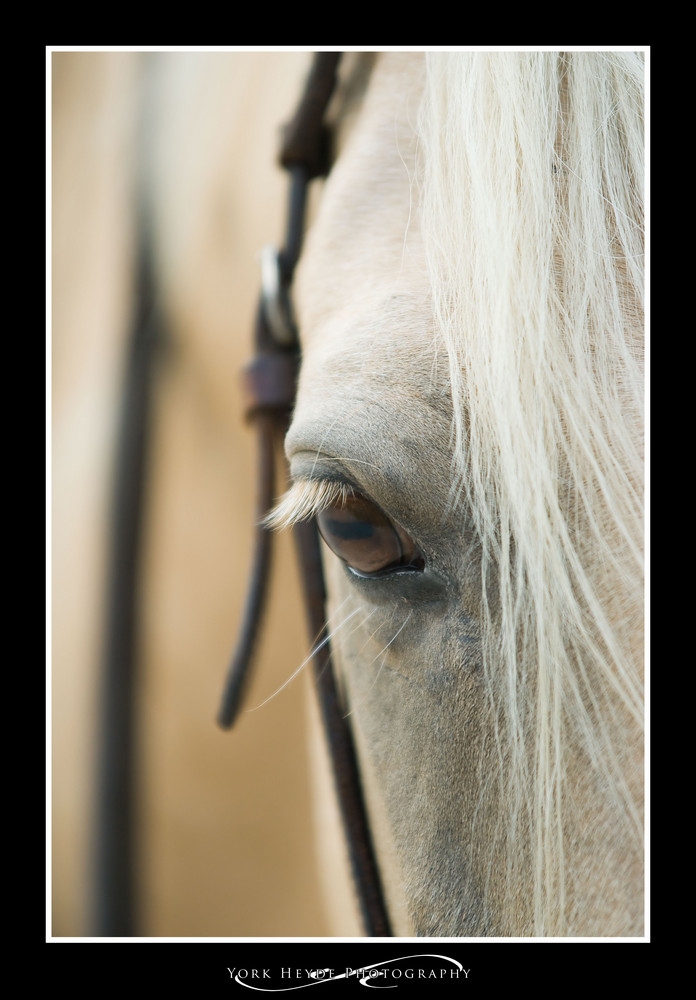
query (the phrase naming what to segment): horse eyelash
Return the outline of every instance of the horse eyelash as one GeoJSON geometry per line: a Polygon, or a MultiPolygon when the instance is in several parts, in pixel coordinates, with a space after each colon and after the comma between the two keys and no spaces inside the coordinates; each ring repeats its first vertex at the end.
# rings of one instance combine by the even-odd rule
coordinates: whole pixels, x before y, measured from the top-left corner
{"type": "Polygon", "coordinates": [[[295,524],[312,518],[321,511],[337,504],[344,505],[355,493],[348,484],[329,480],[300,480],[295,483],[261,522],[263,526],[272,530],[283,530],[295,524]]]}

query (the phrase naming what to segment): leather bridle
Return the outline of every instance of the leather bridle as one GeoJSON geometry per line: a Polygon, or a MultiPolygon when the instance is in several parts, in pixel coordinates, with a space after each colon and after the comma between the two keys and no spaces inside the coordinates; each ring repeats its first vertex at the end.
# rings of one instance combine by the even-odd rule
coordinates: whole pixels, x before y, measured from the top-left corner
{"type": "MultiPolygon", "coordinates": [[[[118,936],[134,934],[133,819],[133,700],[142,502],[151,375],[158,341],[158,317],[149,311],[135,320],[115,484],[110,585],[104,673],[95,877],[95,935],[118,936]]],[[[289,204],[285,246],[279,253],[266,249],[262,262],[262,291],[256,316],[254,336],[255,356],[244,372],[248,419],[256,426],[259,450],[256,543],[245,612],[217,720],[223,728],[231,728],[242,704],[261,626],[271,562],[272,534],[261,522],[276,500],[274,471],[278,446],[286,432],[294,404],[301,349],[290,298],[292,280],[302,247],[308,185],[330,169],[330,136],[325,113],[335,87],[340,52],[316,52],[306,86],[295,115],[284,131],[279,163],[290,173],[289,204]]],[[[294,529],[302,577],[315,683],[356,890],[367,936],[392,936],[372,844],[353,739],[336,686],[325,618],[325,591],[317,528],[313,520],[297,524],[294,529]]],[[[151,301],[150,247],[140,247],[141,281],[139,301],[151,301]]]]}
{"type": "MultiPolygon", "coordinates": [[[[302,245],[307,188],[311,180],[329,172],[330,135],[324,117],[333,90],[340,53],[316,53],[301,102],[283,137],[279,163],[291,174],[286,246],[280,254],[267,253],[264,261],[262,290],[255,327],[255,358],[244,372],[248,400],[247,416],[257,425],[259,452],[256,552],[244,620],[237,649],[232,660],[218,719],[223,728],[231,727],[239,709],[261,620],[270,564],[272,533],[261,523],[276,499],[274,485],[275,445],[285,434],[294,402],[301,347],[292,312],[289,291],[302,245]]],[[[321,716],[327,740],[355,884],[367,936],[391,936],[391,932],[368,825],[354,745],[337,690],[325,619],[325,590],[317,530],[314,520],[297,524],[294,529],[301,572],[310,640],[314,643],[313,666],[321,716]]]]}

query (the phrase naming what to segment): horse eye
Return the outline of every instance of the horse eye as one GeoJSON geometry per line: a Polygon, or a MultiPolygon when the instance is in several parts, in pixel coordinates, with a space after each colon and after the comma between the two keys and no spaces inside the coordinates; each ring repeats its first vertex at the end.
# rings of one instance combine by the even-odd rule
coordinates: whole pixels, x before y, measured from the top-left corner
{"type": "Polygon", "coordinates": [[[398,526],[392,523],[373,502],[362,496],[354,494],[346,499],[319,512],[317,516],[317,522],[320,533],[327,544],[338,557],[343,560],[356,575],[363,577],[383,576],[398,572],[421,571],[425,568],[425,561],[415,542],[398,526]]]}

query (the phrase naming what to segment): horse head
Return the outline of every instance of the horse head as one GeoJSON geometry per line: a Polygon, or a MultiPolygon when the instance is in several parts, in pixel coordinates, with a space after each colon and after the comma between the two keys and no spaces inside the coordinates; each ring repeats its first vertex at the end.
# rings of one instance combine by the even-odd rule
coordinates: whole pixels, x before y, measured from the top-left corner
{"type": "Polygon", "coordinates": [[[346,712],[354,733],[378,862],[395,931],[402,936],[632,935],[642,927],[640,469],[641,59],[632,53],[380,54],[344,131],[300,265],[295,298],[303,351],[297,403],[285,446],[294,483],[271,520],[285,526],[314,514],[323,538],[329,596],[328,625],[346,712]]]}

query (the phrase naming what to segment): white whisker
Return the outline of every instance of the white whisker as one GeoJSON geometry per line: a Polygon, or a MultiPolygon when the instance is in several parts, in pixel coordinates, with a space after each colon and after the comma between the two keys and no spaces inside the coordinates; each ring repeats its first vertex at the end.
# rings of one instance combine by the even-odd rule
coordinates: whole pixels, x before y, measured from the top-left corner
{"type": "Polygon", "coordinates": [[[250,713],[263,707],[285,689],[298,675],[303,669],[312,659],[336,634],[343,626],[361,610],[359,606],[345,618],[336,629],[332,630],[323,640],[313,647],[309,654],[302,663],[282,685],[261,703],[253,708],[246,710],[250,713]]]}
{"type": "Polygon", "coordinates": [[[379,669],[371,686],[370,691],[373,689],[379,678],[389,646],[393,643],[404,628],[408,622],[414,611],[411,610],[402,624],[397,631],[379,653],[372,660],[370,666],[380,657],[382,658],[379,669]]]}
{"type": "MultiPolygon", "coordinates": [[[[371,666],[379,657],[382,657],[382,662],[373,682],[368,692],[368,694],[372,691],[380,675],[384,662],[384,658],[389,647],[396,639],[408,622],[413,613],[412,609],[399,628],[388,642],[382,648],[376,655],[370,663],[371,666]]],[[[362,648],[369,642],[386,623],[384,620],[366,641],[362,648]]],[[[350,717],[353,713],[355,706],[344,715],[344,719],[350,717]]]]}

